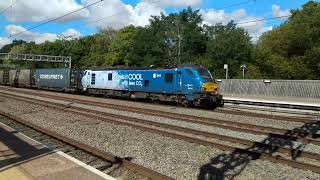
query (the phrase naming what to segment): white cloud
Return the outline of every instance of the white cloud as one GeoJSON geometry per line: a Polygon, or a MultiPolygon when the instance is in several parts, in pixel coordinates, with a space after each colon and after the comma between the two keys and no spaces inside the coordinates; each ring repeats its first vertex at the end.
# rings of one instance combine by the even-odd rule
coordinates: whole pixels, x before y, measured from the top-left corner
{"type": "MultiPolygon", "coordinates": [[[[1,38],[0,36],[0,46],[2,45],[11,43],[11,40],[14,39],[23,40],[28,42],[33,41],[38,44],[47,41],[51,41],[51,42],[58,39],[60,35],[51,33],[38,33],[27,31],[26,30],[24,27],[15,25],[7,25],[5,28],[6,33],[9,37],[10,34],[15,34],[24,31],[26,31],[26,32],[20,34],[9,39],[10,38],[1,38]]],[[[68,29],[62,33],[61,32],[62,36],[67,37],[67,39],[78,38],[81,36],[80,32],[74,29],[68,29]]]]}
{"type": "MultiPolygon", "coordinates": [[[[104,1],[99,4],[99,6],[95,6],[89,7],[90,15],[86,20],[87,24],[91,26],[110,27],[116,28],[121,28],[131,24],[136,25],[143,26],[149,23],[149,19],[151,15],[160,15],[160,11],[161,12],[165,11],[156,3],[152,3],[153,1],[148,2],[144,1],[140,2],[136,6],[132,6],[128,4],[124,4],[121,0],[107,0],[109,1],[104,1]],[[96,23],[91,23],[102,18],[106,18],[96,23]]],[[[94,0],[84,0],[81,2],[85,5],[94,2],[94,0]]]]}
{"type": "Polygon", "coordinates": [[[158,0],[160,1],[152,0],[141,0],[141,2],[156,2],[154,1],[158,2],[158,4],[162,7],[179,7],[194,6],[198,5],[202,3],[202,0],[158,0]]]}
{"type": "Polygon", "coordinates": [[[289,10],[281,10],[280,6],[275,4],[273,4],[272,7],[272,13],[273,17],[276,17],[287,16],[291,14],[289,10]]]}
{"type": "Polygon", "coordinates": [[[272,27],[265,27],[265,22],[263,21],[250,22],[250,21],[254,21],[260,19],[264,18],[263,17],[253,16],[248,16],[245,10],[243,9],[236,10],[230,13],[226,13],[224,10],[220,10],[210,9],[208,10],[200,10],[201,15],[202,14],[204,21],[205,24],[213,25],[219,23],[221,23],[225,25],[232,20],[236,23],[242,22],[243,23],[238,25],[238,26],[243,28],[248,31],[251,37],[258,37],[265,32],[272,29],[272,27]]]}
{"type": "Polygon", "coordinates": [[[82,34],[78,31],[74,29],[70,28],[71,29],[68,29],[62,33],[62,35],[64,38],[68,40],[75,39],[79,38],[81,35],[82,34]]]}
{"type": "MultiPolygon", "coordinates": [[[[105,0],[92,6],[88,9],[81,10],[81,11],[67,16],[57,21],[64,22],[75,20],[84,19],[92,20],[116,14],[116,16],[108,18],[108,19],[113,25],[117,23],[121,26],[121,23],[125,25],[135,23],[139,25],[145,25],[151,14],[152,15],[157,15],[167,7],[174,7],[174,8],[190,6],[195,6],[201,4],[203,0],[142,0],[135,6],[123,3],[122,0],[105,0]]],[[[40,22],[57,17],[81,8],[92,3],[97,2],[97,0],[83,0],[79,3],[75,0],[18,0],[13,7],[7,10],[4,15],[9,22],[40,22]]],[[[4,1],[0,1],[0,9],[3,9],[11,5],[12,1],[8,0],[4,1]]]]}
{"type": "Polygon", "coordinates": [[[4,37],[0,37],[0,47],[1,49],[4,45],[12,43],[10,42],[12,41],[8,38],[4,37]]]}
{"type": "MultiPolygon", "coordinates": [[[[83,6],[79,4],[74,0],[19,0],[14,6],[6,11],[4,15],[8,21],[13,22],[39,22],[58,17],[72,11],[82,8],[83,6]]],[[[85,9],[78,12],[65,17],[59,20],[60,22],[64,22],[72,20],[83,19],[89,15],[89,11],[85,9]]],[[[0,9],[3,9],[11,5],[11,1],[7,0],[0,3],[0,9]]]]}
{"type": "MultiPolygon", "coordinates": [[[[136,5],[125,4],[122,0],[105,0],[80,12],[71,15],[60,21],[60,22],[64,22],[72,20],[81,19],[89,26],[112,27],[117,29],[131,24],[139,26],[149,25],[149,20],[152,15],[157,16],[162,12],[166,15],[165,8],[170,7],[176,7],[196,6],[202,3],[202,0],[142,0],[136,5]],[[106,18],[96,23],[90,23],[102,18],[106,18]]],[[[83,0],[79,3],[75,0],[33,0],[23,1],[19,0],[12,10],[9,10],[4,14],[7,19],[14,22],[24,22],[28,21],[37,22],[46,20],[75,10],[97,1],[98,0],[83,0]]],[[[207,9],[201,9],[200,12],[203,17],[205,24],[213,24],[220,23],[225,24],[233,20],[236,22],[253,21],[264,17],[253,16],[249,16],[244,9],[241,9],[228,13],[223,10],[207,9]]],[[[29,41],[35,41],[37,44],[46,40],[52,41],[60,37],[77,38],[81,35],[79,32],[74,29],[68,29],[59,36],[57,34],[47,33],[43,33],[25,32],[17,37],[29,41]]],[[[252,37],[260,36],[264,32],[269,30],[273,27],[267,27],[264,21],[259,21],[237,25],[247,30],[252,37]]],[[[274,4],[272,7],[272,12],[273,16],[280,16],[290,14],[289,10],[281,10],[280,6],[274,4]]],[[[9,34],[13,34],[22,30],[26,30],[23,27],[14,25],[8,25],[5,31],[9,34]]],[[[12,1],[0,1],[0,9],[9,6],[12,1]]],[[[7,41],[2,38],[0,44],[0,45],[7,41]]]]}
{"type": "Polygon", "coordinates": [[[155,4],[149,4],[145,2],[140,2],[142,3],[138,3],[134,8],[129,6],[127,6],[129,10],[131,24],[140,26],[144,26],[148,24],[149,24],[149,20],[151,16],[159,16],[161,12],[165,13],[163,9],[159,6],[155,4]]]}
{"type": "Polygon", "coordinates": [[[28,31],[25,30],[27,29],[21,26],[13,25],[7,25],[5,28],[6,32],[8,35],[15,34],[21,32],[22,32],[24,32],[14,37],[12,38],[17,39],[21,39],[28,42],[33,41],[37,43],[41,43],[45,41],[53,41],[58,38],[56,34],[48,33],[36,33],[28,31]],[[22,31],[27,31],[25,32],[22,31]]]}

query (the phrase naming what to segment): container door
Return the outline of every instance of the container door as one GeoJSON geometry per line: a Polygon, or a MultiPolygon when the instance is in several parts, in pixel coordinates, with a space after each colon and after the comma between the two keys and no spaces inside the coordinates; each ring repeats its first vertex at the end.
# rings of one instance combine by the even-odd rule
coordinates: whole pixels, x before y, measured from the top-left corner
{"type": "Polygon", "coordinates": [[[14,78],[14,86],[18,86],[22,84],[19,82],[20,70],[19,69],[17,70],[16,71],[14,78]]]}
{"type": "Polygon", "coordinates": [[[10,80],[9,79],[9,74],[10,74],[9,70],[4,70],[3,75],[3,81],[5,85],[8,85],[10,80]]]}
{"type": "Polygon", "coordinates": [[[35,87],[36,85],[36,75],[35,71],[37,71],[35,69],[31,69],[30,72],[30,85],[31,87],[35,87]]]}

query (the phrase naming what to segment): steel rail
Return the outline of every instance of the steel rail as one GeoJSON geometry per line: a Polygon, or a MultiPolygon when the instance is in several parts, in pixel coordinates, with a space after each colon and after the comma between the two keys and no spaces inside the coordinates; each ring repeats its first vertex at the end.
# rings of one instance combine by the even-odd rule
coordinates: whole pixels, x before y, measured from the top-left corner
{"type": "MultiPolygon", "coordinates": [[[[255,152],[250,150],[240,148],[236,148],[232,146],[218,143],[215,143],[210,141],[192,137],[186,136],[176,133],[165,131],[160,130],[158,129],[145,126],[139,126],[139,125],[126,122],[117,121],[115,118],[105,117],[94,116],[89,114],[86,112],[81,112],[76,110],[72,110],[72,107],[68,106],[62,107],[60,103],[60,107],[54,107],[60,109],[64,109],[67,111],[77,113],[84,116],[91,118],[97,118],[105,120],[103,121],[122,125],[128,125],[154,133],[160,134],[164,136],[170,137],[187,141],[188,142],[209,146],[223,150],[232,151],[239,151],[246,154],[257,156],[261,159],[277,163],[280,163],[288,165],[292,167],[301,169],[306,170],[310,170],[314,172],[320,173],[320,167],[315,165],[303,162],[300,162],[284,158],[280,156],[273,156],[269,154],[264,154],[259,152],[255,152]]],[[[54,103],[49,104],[45,104],[48,106],[53,106],[54,103]]],[[[38,104],[37,103],[33,101],[29,102],[38,104]]],[[[36,101],[40,101],[42,100],[38,100],[36,101]]]]}
{"type": "Polygon", "coordinates": [[[41,94],[30,92],[24,92],[13,90],[22,94],[27,94],[42,97],[56,99],[58,100],[75,102],[86,105],[91,105],[101,107],[110,108],[118,110],[121,110],[138,113],[142,113],[147,115],[151,115],[168,118],[194,123],[226,129],[247,133],[251,133],[253,134],[270,136],[279,137],[296,140],[303,143],[312,143],[320,146],[320,140],[315,139],[308,137],[303,137],[295,136],[291,130],[282,129],[278,128],[262,126],[257,125],[234,122],[223,120],[210,118],[200,117],[189,115],[180,114],[156,110],[146,109],[141,108],[110,104],[110,103],[92,101],[88,100],[81,100],[73,98],[49,95],[45,94],[41,94]]]}
{"type": "Polygon", "coordinates": [[[299,117],[290,117],[286,116],[276,115],[260,114],[251,112],[247,112],[243,110],[238,111],[236,110],[218,109],[217,112],[227,114],[237,115],[241,115],[253,117],[262,118],[266,118],[275,120],[291,122],[308,123],[312,123],[317,122],[317,120],[309,119],[311,118],[299,117]]]}
{"type": "Polygon", "coordinates": [[[170,180],[173,179],[164,175],[142,166],[134,163],[130,161],[125,158],[118,157],[106,152],[90,146],[88,145],[67,137],[50,130],[41,127],[33,123],[27,121],[19,117],[11,115],[5,112],[1,111],[0,110],[0,115],[22,124],[37,131],[47,135],[51,137],[67,144],[78,148],[103,159],[109,161],[110,161],[115,164],[122,164],[129,169],[137,171],[148,177],[152,179],[170,180]]]}
{"type": "Polygon", "coordinates": [[[309,105],[298,105],[286,103],[281,103],[263,102],[259,102],[244,100],[235,100],[227,99],[229,100],[224,100],[225,103],[238,104],[252,105],[259,106],[277,107],[282,108],[296,109],[305,110],[320,111],[320,107],[309,105]]]}
{"type": "MultiPolygon", "coordinates": [[[[83,113],[80,111],[90,112],[90,113],[102,115],[103,117],[93,115],[89,115],[88,117],[91,118],[95,116],[94,118],[99,118],[97,119],[103,120],[111,118],[127,120],[127,121],[141,123],[141,124],[155,126],[167,129],[169,129],[186,133],[190,133],[190,134],[203,136],[209,138],[217,139],[234,143],[242,144],[243,145],[250,146],[263,147],[269,149],[277,149],[277,152],[289,154],[292,154],[295,149],[291,149],[271,144],[262,143],[260,142],[256,142],[244,139],[227,136],[215,133],[202,131],[183,127],[151,121],[125,116],[108,113],[79,107],[75,107],[68,106],[67,107],[69,111],[70,109],[79,110],[78,112],[72,111],[74,113],[78,113],[87,117],[87,113],[83,113]]],[[[299,157],[303,157],[308,158],[320,160],[320,154],[308,152],[300,151],[302,150],[297,150],[299,153],[299,157]]],[[[55,103],[50,103],[56,107],[59,106],[63,108],[67,106],[65,106],[61,106],[61,104],[55,103]]],[[[38,105],[44,105],[41,103],[45,103],[48,101],[38,100],[36,101],[42,102],[38,105]]],[[[10,97],[10,94],[7,98],[13,98],[18,100],[22,99],[15,97],[10,97]]],[[[27,100],[26,102],[33,103],[37,102],[31,101],[27,100]]],[[[131,125],[129,124],[120,124],[123,125],[131,125]]]]}
{"type": "MultiPolygon", "coordinates": [[[[253,117],[262,118],[266,118],[274,120],[286,121],[291,122],[310,123],[314,123],[318,121],[309,118],[297,117],[291,117],[278,115],[274,115],[260,114],[249,112],[241,112],[229,110],[222,109],[218,109],[217,112],[220,113],[230,114],[237,115],[243,115],[253,117]]],[[[151,109],[145,109],[136,107],[132,107],[121,105],[115,105],[110,103],[104,102],[99,102],[90,100],[86,100],[85,99],[86,103],[94,104],[98,104],[105,107],[107,106],[110,108],[118,109],[122,110],[125,109],[131,111],[139,112],[147,110],[149,111],[151,109]]],[[[178,115],[180,116],[181,114],[152,109],[151,112],[145,112],[148,113],[166,113],[170,115],[178,115]]],[[[80,102],[83,101],[79,99],[69,97],[55,96],[56,97],[60,99],[62,98],[80,102]]],[[[11,88],[10,87],[10,91],[12,90],[18,92],[29,94],[29,93],[33,94],[35,93],[15,89],[11,88]]],[[[183,115],[183,117],[192,118],[200,118],[197,116],[187,115],[183,115]]],[[[49,97],[50,95],[45,94],[41,93],[41,96],[44,96],[49,97]]],[[[211,120],[209,119],[215,120],[217,120],[213,118],[203,118],[206,120],[211,120]]],[[[9,89],[9,88],[4,88],[3,86],[0,88],[5,89],[9,89]]],[[[36,95],[40,95],[39,91],[36,95]]]]}

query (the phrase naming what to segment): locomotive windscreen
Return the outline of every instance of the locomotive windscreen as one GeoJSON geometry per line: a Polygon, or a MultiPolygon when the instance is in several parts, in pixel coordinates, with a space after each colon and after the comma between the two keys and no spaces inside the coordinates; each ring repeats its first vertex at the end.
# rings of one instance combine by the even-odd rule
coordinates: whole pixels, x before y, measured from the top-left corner
{"type": "Polygon", "coordinates": [[[195,68],[199,74],[203,79],[205,82],[212,82],[213,80],[211,73],[209,72],[210,71],[202,67],[198,67],[196,68],[195,68]]]}

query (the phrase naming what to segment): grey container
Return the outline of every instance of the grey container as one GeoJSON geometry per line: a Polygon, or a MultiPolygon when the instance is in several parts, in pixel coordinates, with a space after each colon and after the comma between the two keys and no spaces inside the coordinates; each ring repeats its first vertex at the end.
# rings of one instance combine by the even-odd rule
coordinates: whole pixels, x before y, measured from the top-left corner
{"type": "Polygon", "coordinates": [[[0,84],[3,85],[4,83],[3,79],[4,75],[4,71],[2,70],[0,70],[0,84]]]}
{"type": "Polygon", "coordinates": [[[9,84],[10,86],[14,86],[15,85],[15,81],[17,72],[17,70],[10,70],[9,73],[9,84]]]}
{"type": "Polygon", "coordinates": [[[35,83],[36,86],[40,88],[44,88],[63,89],[68,89],[70,86],[70,69],[68,68],[58,68],[54,69],[50,68],[52,69],[36,69],[34,73],[35,83]]]}
{"type": "Polygon", "coordinates": [[[29,69],[22,69],[24,70],[20,70],[20,72],[18,74],[18,85],[22,87],[30,87],[31,85],[31,70],[29,69]]]}
{"type": "Polygon", "coordinates": [[[31,85],[31,70],[29,69],[25,69],[21,70],[10,70],[9,73],[9,84],[12,86],[26,87],[30,87],[31,85]]]}

